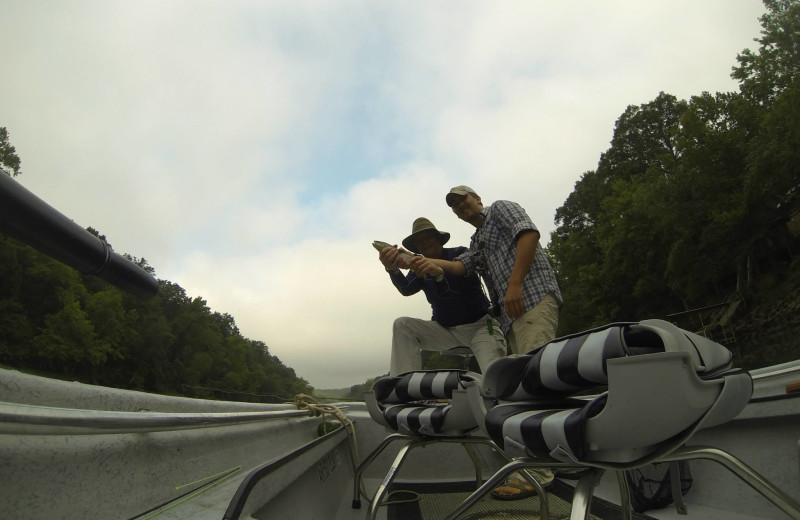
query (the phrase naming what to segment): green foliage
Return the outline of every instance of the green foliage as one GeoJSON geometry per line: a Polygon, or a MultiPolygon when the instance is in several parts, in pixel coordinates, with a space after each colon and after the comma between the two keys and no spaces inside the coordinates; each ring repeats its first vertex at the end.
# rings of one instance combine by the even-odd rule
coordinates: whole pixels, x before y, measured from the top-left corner
{"type": "MultiPolygon", "coordinates": [[[[559,320],[560,335],[613,321],[659,317],[720,302],[735,292],[757,291],[746,284],[754,273],[761,273],[765,282],[787,272],[797,277],[800,239],[791,226],[800,227],[800,2],[796,0],[766,0],[758,50],[743,49],[731,74],[739,83],[739,92],[696,95],[687,101],[662,92],[652,102],[627,107],[616,122],[610,148],[601,155],[596,170],[585,172],[556,214],[556,227],[546,251],[558,276],[565,301],[559,320]]],[[[14,366],[61,372],[73,378],[119,387],[196,396],[260,401],[267,394],[281,401],[297,393],[312,393],[308,383],[270,354],[266,344],[241,337],[232,316],[211,312],[203,298],[189,298],[180,286],[161,279],[159,296],[145,301],[117,291],[99,279],[83,276],[0,234],[0,361],[14,366]]],[[[19,175],[20,161],[4,127],[0,128],[0,167],[8,174],[19,175]]],[[[424,368],[461,368],[462,359],[427,353],[424,368]]],[[[341,391],[336,397],[359,400],[377,378],[341,391]]],[[[129,257],[149,272],[154,272],[144,259],[129,257]]]]}
{"type": "Polygon", "coordinates": [[[685,102],[662,92],[653,102],[628,107],[617,121],[610,147],[600,158],[596,171],[585,172],[562,207],[556,211],[556,227],[547,250],[560,281],[565,300],[558,332],[572,332],[610,321],[655,317],[719,302],[743,287],[742,277],[756,266],[762,271],[786,267],[798,250],[798,241],[786,224],[797,216],[800,187],[800,45],[800,4],[796,1],[767,0],[759,51],[743,50],[732,75],[741,83],[739,93],[703,93],[685,102]]]}
{"type": "Polygon", "coordinates": [[[15,147],[10,144],[9,139],[9,133],[5,127],[0,127],[0,170],[9,175],[14,176],[20,175],[21,161],[18,155],[17,155],[15,147]]]}
{"type": "Polygon", "coordinates": [[[557,230],[552,234],[548,252],[566,298],[560,320],[560,333],[573,332],[611,321],[659,317],[720,302],[734,292],[745,290],[750,273],[784,271],[800,249],[798,238],[787,225],[800,211],[800,60],[800,3],[796,1],[767,0],[759,51],[743,50],[731,75],[741,83],[739,93],[702,93],[685,102],[662,92],[653,102],[628,107],[617,121],[610,148],[600,158],[596,171],[585,172],[556,215],[557,230]]]}
{"type": "Polygon", "coordinates": [[[383,375],[378,376],[367,379],[363,384],[358,385],[354,385],[350,388],[348,393],[344,397],[349,400],[363,401],[363,394],[371,389],[373,385],[377,380],[388,376],[388,373],[383,375]]]}
{"type": "MultiPolygon", "coordinates": [[[[299,393],[312,393],[310,385],[268,352],[267,344],[242,337],[232,316],[211,311],[203,298],[189,298],[180,286],[160,279],[160,292],[155,298],[141,299],[123,292],[96,277],[84,276],[13,239],[0,235],[0,362],[18,368],[44,372],[72,379],[115,387],[207,398],[221,398],[234,400],[282,402],[299,393]]],[[[148,267],[142,258],[140,265],[148,267]]]]}
{"type": "Polygon", "coordinates": [[[800,33],[800,4],[795,0],[763,0],[768,11],[760,18],[762,28],[761,37],[755,40],[761,45],[758,53],[747,49],[742,51],[737,58],[739,66],[733,68],[732,77],[739,81],[742,94],[752,102],[761,105],[768,105],[775,101],[779,95],[797,82],[800,71],[798,60],[800,49],[797,38],[800,33]]]}
{"type": "MultiPolygon", "coordinates": [[[[443,353],[432,351],[427,351],[423,350],[421,354],[422,360],[422,369],[427,370],[454,369],[465,369],[465,357],[458,355],[448,355],[443,353]]],[[[474,357],[470,357],[466,368],[475,372],[479,372],[479,367],[474,357]]]]}
{"type": "Polygon", "coordinates": [[[363,401],[363,394],[371,389],[375,381],[388,375],[389,373],[367,379],[364,383],[350,386],[352,387],[336,389],[315,389],[313,394],[316,399],[323,399],[331,401],[363,401]]]}
{"type": "Polygon", "coordinates": [[[337,430],[343,427],[340,421],[333,420],[325,420],[319,424],[317,429],[317,433],[320,437],[337,430]]]}

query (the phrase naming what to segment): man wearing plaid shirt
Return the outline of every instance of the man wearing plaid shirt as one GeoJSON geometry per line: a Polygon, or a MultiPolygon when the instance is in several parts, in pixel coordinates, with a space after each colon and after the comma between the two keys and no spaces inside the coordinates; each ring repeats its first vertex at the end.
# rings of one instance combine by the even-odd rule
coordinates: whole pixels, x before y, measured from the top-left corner
{"type": "MultiPolygon", "coordinates": [[[[434,274],[434,268],[441,268],[453,275],[465,275],[477,272],[483,277],[490,294],[490,298],[514,354],[525,353],[555,338],[559,308],[563,301],[559,287],[551,267],[539,245],[540,233],[523,208],[514,202],[500,200],[484,208],[480,197],[471,188],[461,185],[451,189],[446,198],[447,204],[459,218],[473,225],[477,231],[471,236],[470,250],[449,261],[416,257],[411,264],[419,275],[434,274]]],[[[493,490],[492,497],[503,500],[513,500],[525,498],[536,493],[534,487],[523,479],[521,474],[513,473],[504,483],[493,490]]],[[[544,487],[549,486],[555,477],[553,471],[545,468],[525,470],[544,487]]]]}
{"type": "Polygon", "coordinates": [[[472,235],[469,251],[455,258],[452,262],[433,260],[436,265],[455,275],[464,275],[476,272],[482,276],[489,291],[492,304],[511,346],[512,353],[525,353],[555,338],[559,308],[563,301],[559,287],[552,269],[543,251],[538,247],[540,235],[538,230],[522,207],[513,202],[500,200],[484,208],[480,197],[471,188],[462,185],[452,188],[445,198],[447,203],[459,218],[473,225],[477,231],[472,235]]]}

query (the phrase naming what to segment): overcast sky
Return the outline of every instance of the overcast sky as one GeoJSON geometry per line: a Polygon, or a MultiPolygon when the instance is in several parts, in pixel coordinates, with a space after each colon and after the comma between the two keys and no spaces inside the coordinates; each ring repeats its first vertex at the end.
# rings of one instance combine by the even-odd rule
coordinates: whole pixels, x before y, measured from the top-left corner
{"type": "Polygon", "coordinates": [[[488,202],[510,199],[525,207],[547,242],[555,215],[584,171],[593,170],[610,143],[615,122],[627,106],[651,102],[662,90],[684,100],[701,93],[737,91],[729,72],[743,48],[758,49],[760,0],[576,1],[228,1],[0,0],[0,126],[5,126],[23,164],[19,182],[84,227],[93,226],[106,236],[116,251],[146,258],[159,277],[181,285],[191,297],[204,297],[213,311],[232,314],[244,337],[265,341],[271,352],[317,388],[347,387],[388,371],[392,320],[403,315],[429,318],[430,309],[422,294],[405,298],[395,291],[370,244],[375,239],[398,243],[410,233],[412,220],[423,215],[452,235],[451,245],[467,245],[473,228],[454,217],[443,200],[452,185],[469,184],[488,202]]]}

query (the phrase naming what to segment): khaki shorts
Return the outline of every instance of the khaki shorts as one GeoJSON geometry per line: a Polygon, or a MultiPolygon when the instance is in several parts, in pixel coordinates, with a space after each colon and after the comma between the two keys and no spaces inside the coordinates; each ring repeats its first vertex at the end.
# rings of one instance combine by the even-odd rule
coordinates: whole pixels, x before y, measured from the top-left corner
{"type": "Polygon", "coordinates": [[[512,322],[512,327],[508,339],[509,346],[512,354],[523,354],[555,338],[558,323],[559,303],[552,293],[547,293],[539,303],[523,315],[512,322]]]}

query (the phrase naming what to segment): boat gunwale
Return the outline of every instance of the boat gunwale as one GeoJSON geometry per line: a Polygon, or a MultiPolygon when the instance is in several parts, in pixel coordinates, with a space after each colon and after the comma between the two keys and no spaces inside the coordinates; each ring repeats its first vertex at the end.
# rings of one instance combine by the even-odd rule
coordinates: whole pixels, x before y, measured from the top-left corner
{"type": "Polygon", "coordinates": [[[55,408],[7,403],[0,403],[0,434],[28,434],[51,435],[82,434],[86,435],[101,434],[147,433],[151,432],[201,428],[294,418],[311,417],[313,414],[307,410],[289,410],[192,413],[107,411],[55,408]]]}
{"type": "Polygon", "coordinates": [[[345,428],[341,428],[323,435],[305,444],[281,457],[265,463],[253,469],[245,476],[231,499],[222,520],[238,520],[244,508],[244,506],[252,491],[259,482],[274,472],[312,449],[329,441],[337,436],[345,436],[345,428]]]}

